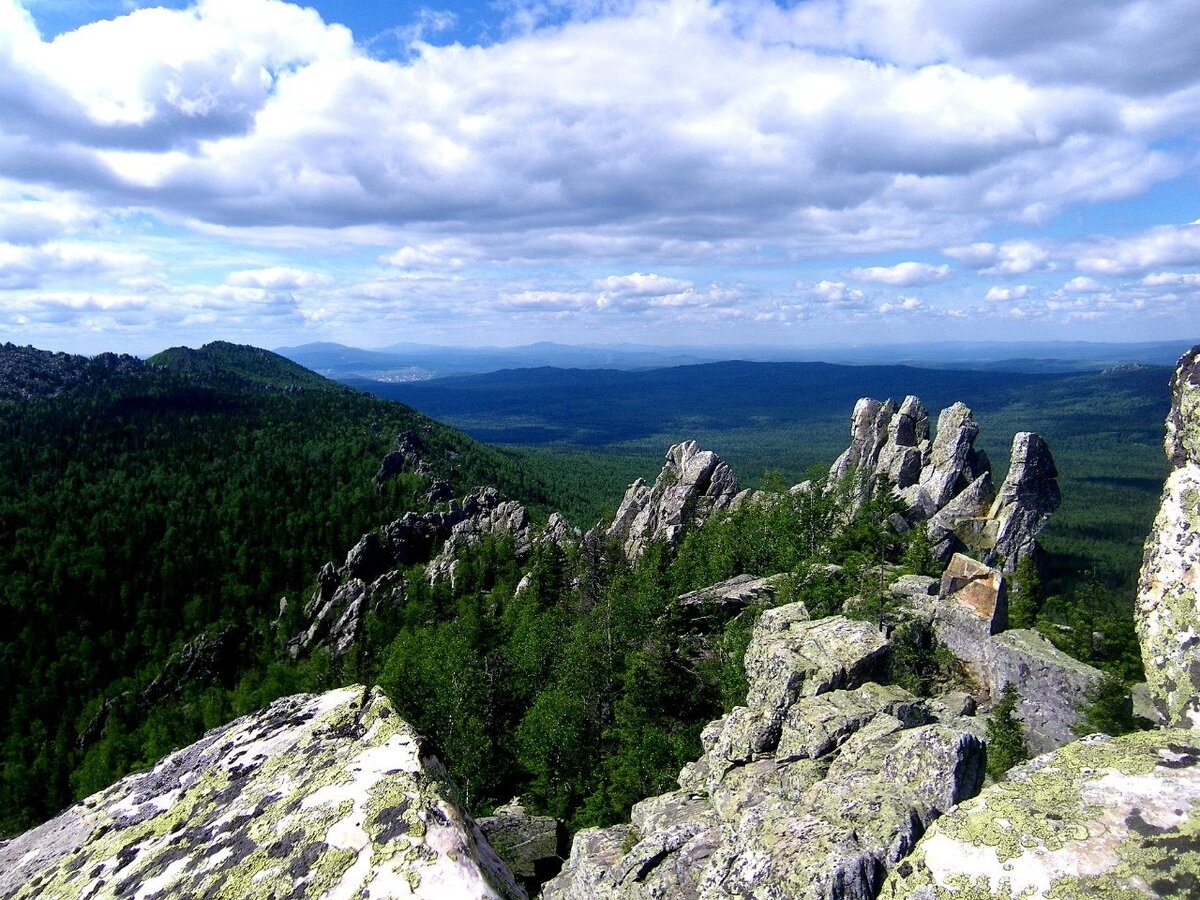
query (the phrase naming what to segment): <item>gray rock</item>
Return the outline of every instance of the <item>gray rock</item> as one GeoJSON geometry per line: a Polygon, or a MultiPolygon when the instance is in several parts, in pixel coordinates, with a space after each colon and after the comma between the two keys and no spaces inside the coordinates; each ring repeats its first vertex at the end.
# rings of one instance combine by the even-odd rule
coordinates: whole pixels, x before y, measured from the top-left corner
{"type": "Polygon", "coordinates": [[[681,595],[677,599],[677,603],[685,609],[697,611],[708,609],[715,609],[727,614],[734,614],[752,605],[767,605],[774,602],[781,576],[766,578],[749,575],[739,575],[717,584],[681,595]]]}
{"type": "Polygon", "coordinates": [[[1047,443],[1039,436],[1031,432],[1019,432],[1014,437],[1009,471],[988,513],[988,527],[980,539],[973,543],[968,541],[969,546],[989,549],[983,558],[992,565],[999,565],[1005,573],[1014,571],[1019,560],[1034,554],[1037,537],[1062,501],[1057,482],[1057,471],[1047,443]]]}
{"type": "Polygon", "coordinates": [[[260,896],[325,897],[523,898],[525,894],[455,800],[455,791],[442,766],[381,693],[352,686],[324,694],[293,696],[204,736],[200,741],[165,758],[149,771],[130,776],[68,809],[62,815],[0,847],[0,895],[15,898],[99,896],[215,896],[256,890],[260,896]]]}
{"type": "Polygon", "coordinates": [[[728,507],[738,493],[736,479],[729,467],[711,451],[703,451],[693,440],[670,447],[665,463],[653,486],[649,487],[640,479],[629,488],[607,533],[609,537],[621,541],[626,558],[632,560],[639,558],[651,542],[661,542],[673,547],[681,540],[686,527],[701,524],[712,511],[728,507]]]}
{"type": "Polygon", "coordinates": [[[1147,539],[1138,588],[1136,621],[1149,690],[1164,720],[1171,726],[1200,728],[1200,451],[1200,346],[1181,358],[1172,380],[1172,404],[1167,419],[1165,448],[1173,469],[1166,480],[1159,510],[1147,539]]]}
{"type": "Polygon", "coordinates": [[[1043,753],[1074,740],[1074,727],[1078,720],[1078,707],[1085,702],[1088,691],[1104,677],[1100,671],[1061,652],[1047,639],[1036,631],[1015,628],[993,638],[987,669],[987,686],[993,697],[998,697],[1008,683],[1015,686],[1019,700],[1016,714],[1024,726],[1026,742],[1034,753],[1043,753]]]}
{"type": "Polygon", "coordinates": [[[969,408],[959,401],[940,413],[928,465],[922,470],[919,482],[922,493],[928,498],[933,508],[939,510],[966,486],[988,470],[984,460],[974,449],[973,444],[979,430],[969,408]]]}
{"type": "Polygon", "coordinates": [[[497,808],[491,816],[478,819],[478,825],[488,842],[508,867],[512,873],[531,894],[560,871],[569,848],[566,831],[561,822],[551,817],[529,815],[518,800],[514,800],[497,808]]]}
{"type": "Polygon", "coordinates": [[[1200,844],[1196,838],[1196,822],[1200,820],[1200,745],[1194,730],[1133,733],[1116,739],[1097,735],[1071,744],[1009,772],[1007,779],[964,803],[936,822],[921,840],[913,856],[893,869],[879,896],[887,900],[946,900],[966,897],[995,900],[1090,897],[1134,898],[1195,897],[1200,861],[1200,844]]]}

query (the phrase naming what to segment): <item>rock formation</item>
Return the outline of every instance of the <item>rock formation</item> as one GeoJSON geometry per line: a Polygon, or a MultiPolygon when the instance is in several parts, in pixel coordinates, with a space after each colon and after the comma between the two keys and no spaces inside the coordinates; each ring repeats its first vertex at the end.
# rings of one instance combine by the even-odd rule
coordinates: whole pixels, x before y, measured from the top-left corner
{"type": "Polygon", "coordinates": [[[940,644],[955,654],[984,692],[995,698],[1011,683],[1018,693],[1017,715],[1024,725],[1026,742],[1035,753],[1046,752],[1073,740],[1079,706],[1091,688],[1103,678],[1102,672],[1059,651],[1050,641],[1035,631],[1024,629],[1007,630],[1006,580],[997,570],[957,553],[944,573],[934,615],[934,633],[940,644]]]}
{"type": "MultiPolygon", "coordinates": [[[[409,512],[378,531],[365,534],[349,552],[341,569],[328,562],[319,574],[317,587],[304,609],[305,630],[291,639],[290,645],[293,656],[319,645],[327,647],[334,657],[344,654],[354,640],[363,617],[372,604],[401,602],[403,591],[403,568],[418,563],[427,564],[428,579],[452,578],[459,553],[488,536],[514,538],[519,556],[527,553],[535,537],[525,508],[512,501],[503,501],[494,489],[481,487],[459,501],[451,500],[446,509],[420,514],[409,512]]],[[[560,517],[548,524],[550,539],[570,540],[574,535],[569,525],[560,517]]]]}
{"type": "Polygon", "coordinates": [[[565,870],[544,889],[545,900],[606,900],[610,898],[872,898],[888,870],[908,854],[917,838],[939,814],[977,791],[983,776],[983,745],[974,734],[937,723],[927,703],[898,688],[881,686],[870,681],[886,664],[889,644],[873,626],[837,617],[810,622],[802,603],[765,611],[757,624],[746,657],[748,702],[703,731],[704,756],[680,772],[680,790],[635,804],[630,825],[580,831],[565,870]]]}
{"type": "Polygon", "coordinates": [[[1138,591],[1137,625],[1147,679],[1153,697],[1167,724],[1200,729],[1200,347],[1195,347],[1180,360],[1171,382],[1172,402],[1166,425],[1165,451],[1173,468],[1165,483],[1160,508],[1146,543],[1138,591]]]}
{"type": "Polygon", "coordinates": [[[0,895],[13,898],[58,897],[165,897],[238,896],[313,898],[342,897],[517,900],[526,896],[475,825],[456,804],[455,791],[442,766],[381,693],[356,687],[281,699],[264,710],[206,734],[199,742],[168,756],[148,772],[133,775],[71,807],[55,819],[0,846],[0,895]]]}
{"type": "Polygon", "coordinates": [[[550,816],[537,816],[528,814],[517,798],[495,810],[492,815],[478,820],[478,825],[489,843],[522,885],[533,895],[548,880],[560,871],[570,848],[567,832],[562,823],[550,816]]]}
{"type": "Polygon", "coordinates": [[[1198,896],[1197,824],[1200,820],[1200,737],[1195,730],[1168,730],[1133,734],[1114,739],[1100,734],[1071,744],[1011,771],[1006,779],[942,817],[918,843],[914,855],[894,868],[880,896],[889,900],[948,900],[952,898],[1048,900],[1052,898],[1181,898],[1198,896]]]}
{"type": "Polygon", "coordinates": [[[998,493],[994,492],[988,458],[973,446],[979,430],[969,408],[957,402],[939,414],[936,435],[930,440],[929,415],[917,397],[909,395],[898,409],[892,400],[859,399],[851,418],[851,444],[830,468],[830,480],[837,481],[855,474],[854,495],[856,502],[864,502],[877,480],[891,489],[904,504],[906,520],[912,525],[924,521],[937,558],[945,562],[958,550],[967,549],[1011,573],[1020,558],[1034,553],[1036,538],[1060,502],[1055,465],[1045,440],[1028,431],[1015,435],[1009,474],[998,493]]]}
{"type": "Polygon", "coordinates": [[[666,463],[651,487],[640,478],[628,489],[607,532],[608,536],[621,542],[627,559],[635,560],[643,554],[650,543],[660,541],[669,546],[677,546],[687,525],[701,524],[710,512],[728,507],[738,493],[736,479],[731,469],[714,452],[701,450],[694,440],[672,446],[666,456],[666,463]]]}

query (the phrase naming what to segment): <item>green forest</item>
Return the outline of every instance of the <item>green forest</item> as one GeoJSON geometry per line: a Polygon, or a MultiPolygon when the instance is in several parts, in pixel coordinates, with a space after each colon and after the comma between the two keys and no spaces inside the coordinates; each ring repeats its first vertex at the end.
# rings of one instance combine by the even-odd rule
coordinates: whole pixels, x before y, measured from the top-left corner
{"type": "MultiPolygon", "coordinates": [[[[484,484],[526,504],[538,521],[561,509],[583,528],[614,509],[627,482],[658,469],[653,457],[591,449],[501,450],[482,445],[405,407],[339,386],[264,351],[218,343],[199,351],[173,350],[144,362],[112,357],[31,360],[67,373],[56,379],[30,377],[28,352],[0,406],[0,521],[10,538],[0,549],[0,688],[7,700],[0,764],[0,833],[17,832],[213,728],[286,694],[357,682],[380,683],[409,721],[432,738],[476,814],[521,794],[530,810],[562,817],[574,828],[620,821],[634,801],[667,788],[684,762],[697,757],[701,727],[745,697],[742,659],[754,615],[685,614],[675,597],[735,575],[787,573],[778,602],[801,598],[816,616],[840,611],[891,623],[898,635],[892,679],[915,691],[955,682],[955,668],[904,620],[880,588],[880,568],[935,574],[926,544],[897,537],[885,524],[893,509],[885,493],[850,515],[846,484],[748,506],[689,530],[676,553],[654,547],[632,566],[598,536],[565,550],[546,543],[521,560],[512,540],[487,539],[461,555],[454,579],[430,585],[419,565],[404,573],[404,601],[373,610],[351,652],[335,660],[320,652],[292,660],[285,647],[324,562],[341,560],[361,535],[410,511],[428,510],[431,477],[448,480],[456,496],[484,484]],[[419,433],[431,474],[376,480],[380,461],[403,432],[419,433]]],[[[1055,548],[1043,569],[1018,572],[1022,622],[1042,625],[1067,649],[1129,682],[1141,674],[1126,599],[1096,564],[1046,579],[1092,556],[1084,544],[1073,557],[1055,548]]],[[[757,481],[778,490],[794,477],[766,471],[757,481]]],[[[0,360],[11,374],[20,348],[0,347],[0,360]]]]}

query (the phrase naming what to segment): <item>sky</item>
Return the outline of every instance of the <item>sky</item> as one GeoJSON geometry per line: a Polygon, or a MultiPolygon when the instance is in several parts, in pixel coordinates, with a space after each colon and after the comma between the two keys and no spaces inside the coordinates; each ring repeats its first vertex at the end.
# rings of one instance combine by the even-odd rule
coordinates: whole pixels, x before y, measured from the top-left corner
{"type": "Polygon", "coordinates": [[[272,347],[327,340],[373,349],[402,341],[467,346],[538,342],[809,346],[947,340],[1200,340],[1200,21],[1194,0],[602,0],[506,0],[454,4],[333,0],[303,6],[272,0],[210,0],[154,6],[128,0],[0,0],[0,340],[58,350],[145,352],[220,339],[272,347]]]}

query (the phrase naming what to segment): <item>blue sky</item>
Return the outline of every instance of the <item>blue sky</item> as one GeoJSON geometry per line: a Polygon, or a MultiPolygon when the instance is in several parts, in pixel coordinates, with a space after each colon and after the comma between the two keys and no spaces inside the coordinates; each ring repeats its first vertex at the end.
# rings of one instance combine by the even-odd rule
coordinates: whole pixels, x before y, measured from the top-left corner
{"type": "Polygon", "coordinates": [[[270,0],[205,0],[162,7],[104,0],[0,0],[0,339],[80,352],[137,351],[223,339],[273,346],[328,339],[371,348],[405,340],[447,344],[598,343],[817,345],[932,340],[1139,340],[1200,338],[1200,30],[1193,0],[1100,0],[1082,5],[1034,0],[549,0],[462,4],[328,2],[306,7],[270,0]]]}

